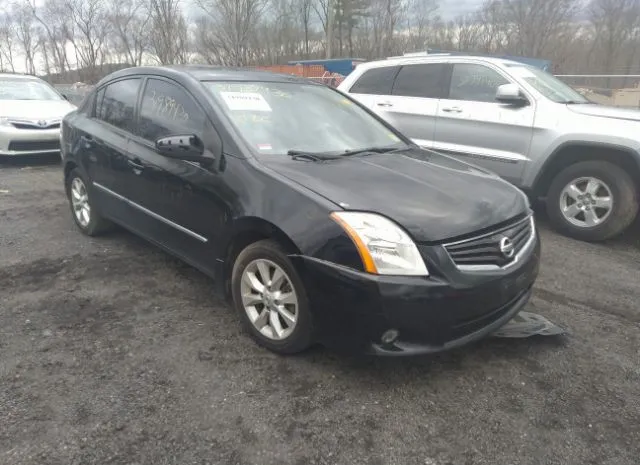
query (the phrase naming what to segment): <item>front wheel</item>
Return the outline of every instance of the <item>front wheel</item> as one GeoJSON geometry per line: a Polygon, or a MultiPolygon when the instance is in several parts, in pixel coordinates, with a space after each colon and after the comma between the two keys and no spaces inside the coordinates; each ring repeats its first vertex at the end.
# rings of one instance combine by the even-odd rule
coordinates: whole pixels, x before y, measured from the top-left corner
{"type": "Polygon", "coordinates": [[[629,175],[619,166],[603,161],[586,161],[571,165],[560,172],[553,180],[548,192],[546,201],[547,211],[553,226],[561,232],[571,237],[587,241],[602,241],[613,237],[624,231],[634,220],[638,211],[638,195],[637,188],[629,175]]]}
{"type": "Polygon", "coordinates": [[[299,276],[284,250],[276,242],[269,240],[262,240],[246,247],[238,256],[233,267],[231,282],[234,305],[251,336],[261,345],[277,353],[286,354],[301,352],[312,344],[312,320],[305,288],[299,276]]]}

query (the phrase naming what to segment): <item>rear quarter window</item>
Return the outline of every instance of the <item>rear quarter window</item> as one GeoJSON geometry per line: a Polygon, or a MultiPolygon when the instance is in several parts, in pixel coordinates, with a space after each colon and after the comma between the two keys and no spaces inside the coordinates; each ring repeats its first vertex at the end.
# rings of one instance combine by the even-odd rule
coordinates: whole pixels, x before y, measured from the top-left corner
{"type": "Polygon", "coordinates": [[[381,95],[390,95],[394,80],[400,67],[394,66],[389,67],[374,68],[364,72],[351,88],[349,93],[381,95]]]}

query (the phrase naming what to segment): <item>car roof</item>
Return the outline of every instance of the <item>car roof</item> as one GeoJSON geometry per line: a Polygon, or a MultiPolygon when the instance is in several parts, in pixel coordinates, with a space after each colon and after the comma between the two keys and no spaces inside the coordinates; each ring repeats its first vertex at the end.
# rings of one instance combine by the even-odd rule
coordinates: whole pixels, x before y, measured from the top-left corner
{"type": "Polygon", "coordinates": [[[247,68],[236,68],[205,65],[170,65],[168,66],[158,66],[132,67],[117,71],[107,76],[103,81],[121,77],[136,75],[156,75],[168,77],[189,76],[199,81],[247,81],[280,82],[308,84],[319,84],[309,79],[286,74],[279,74],[271,72],[247,68]]]}
{"type": "Polygon", "coordinates": [[[32,75],[23,74],[17,73],[0,73],[0,79],[5,78],[19,79],[30,80],[34,80],[41,81],[41,79],[36,76],[32,75]]]}
{"type": "Polygon", "coordinates": [[[454,55],[441,53],[443,54],[435,54],[417,57],[415,56],[408,56],[390,57],[383,60],[379,60],[358,64],[356,68],[361,70],[374,68],[425,63],[450,61],[459,62],[478,62],[489,63],[497,65],[518,64],[517,62],[501,58],[490,57],[470,55],[454,55]]]}

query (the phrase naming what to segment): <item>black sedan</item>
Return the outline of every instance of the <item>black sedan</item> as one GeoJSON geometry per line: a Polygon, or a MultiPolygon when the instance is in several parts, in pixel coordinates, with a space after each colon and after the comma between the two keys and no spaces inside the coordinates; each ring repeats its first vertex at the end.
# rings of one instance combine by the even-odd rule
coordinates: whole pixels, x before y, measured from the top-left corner
{"type": "Polygon", "coordinates": [[[295,353],[319,342],[339,348],[391,355],[437,352],[477,340],[504,325],[527,304],[538,271],[539,240],[526,195],[491,173],[419,147],[355,101],[333,89],[303,79],[260,72],[191,66],[123,69],[101,80],[79,109],[64,118],[61,135],[65,185],[74,219],[81,232],[93,236],[118,223],[210,275],[220,291],[230,295],[241,319],[257,342],[278,353],[295,353]]]}

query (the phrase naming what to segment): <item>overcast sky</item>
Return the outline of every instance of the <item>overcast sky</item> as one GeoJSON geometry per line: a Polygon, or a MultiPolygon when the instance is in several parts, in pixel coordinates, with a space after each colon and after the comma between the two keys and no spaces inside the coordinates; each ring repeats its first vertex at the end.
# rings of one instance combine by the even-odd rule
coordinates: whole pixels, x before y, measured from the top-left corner
{"type": "Polygon", "coordinates": [[[440,12],[443,18],[449,19],[459,15],[471,12],[477,10],[482,4],[483,0],[439,0],[440,12]]]}

